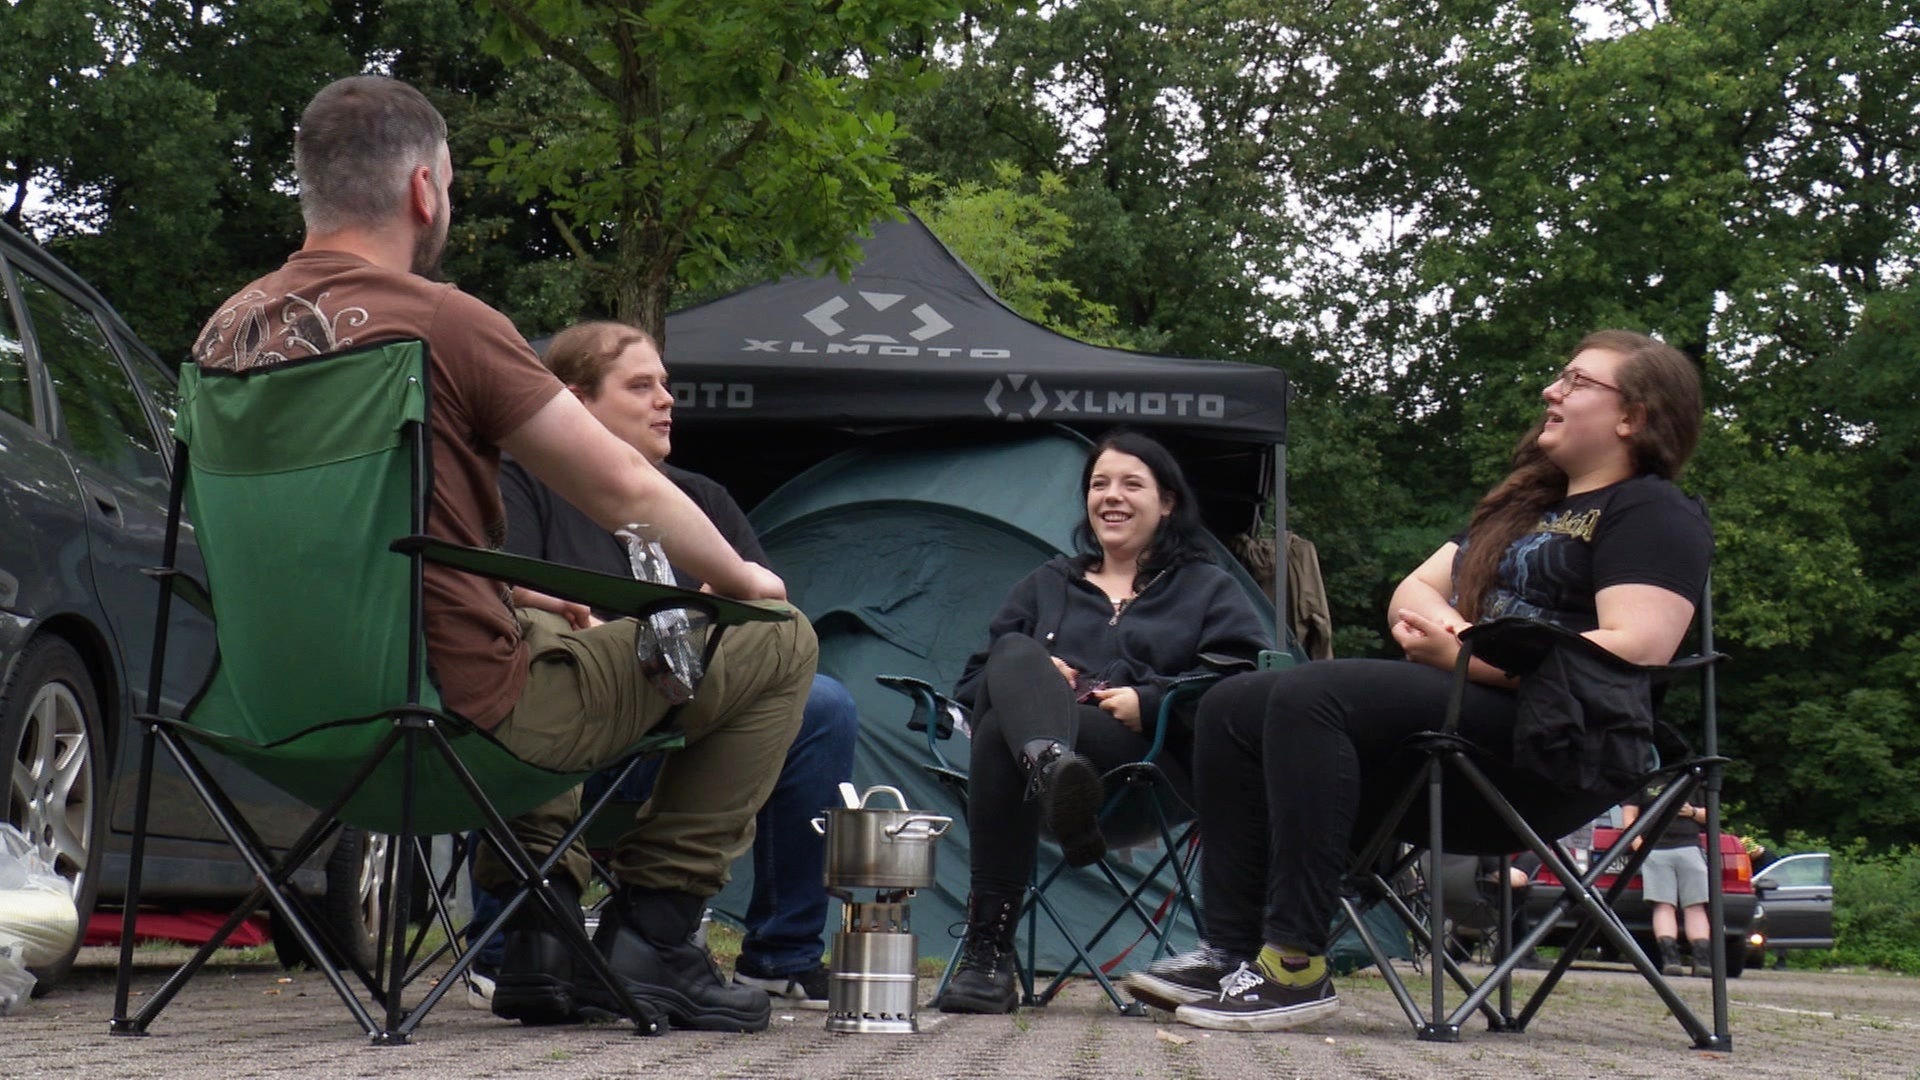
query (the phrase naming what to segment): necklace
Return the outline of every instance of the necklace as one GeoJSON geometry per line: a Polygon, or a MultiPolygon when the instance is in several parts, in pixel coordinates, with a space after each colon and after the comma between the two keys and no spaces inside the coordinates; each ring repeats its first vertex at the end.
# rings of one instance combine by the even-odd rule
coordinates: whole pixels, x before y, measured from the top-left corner
{"type": "Polygon", "coordinates": [[[1109,621],[1109,626],[1115,626],[1125,612],[1140,595],[1150,588],[1168,573],[1168,569],[1162,569],[1151,578],[1140,588],[1132,591],[1129,595],[1123,598],[1116,599],[1109,597],[1114,609],[1114,613],[1109,621]]]}

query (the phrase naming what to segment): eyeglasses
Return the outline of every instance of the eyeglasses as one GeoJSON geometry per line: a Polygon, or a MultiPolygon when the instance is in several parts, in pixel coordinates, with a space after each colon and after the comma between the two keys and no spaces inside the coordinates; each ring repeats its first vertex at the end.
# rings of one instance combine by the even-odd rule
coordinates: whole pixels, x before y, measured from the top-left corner
{"type": "Polygon", "coordinates": [[[1568,395],[1587,387],[1593,387],[1623,393],[1620,388],[1591,376],[1573,367],[1568,367],[1559,373],[1554,382],[1565,386],[1568,395]]]}

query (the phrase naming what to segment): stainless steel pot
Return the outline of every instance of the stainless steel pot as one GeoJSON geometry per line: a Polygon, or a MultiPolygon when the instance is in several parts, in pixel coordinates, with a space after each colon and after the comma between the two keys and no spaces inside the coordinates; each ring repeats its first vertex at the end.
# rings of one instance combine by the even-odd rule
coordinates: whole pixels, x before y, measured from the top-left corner
{"type": "Polygon", "coordinates": [[[919,812],[908,808],[904,795],[895,787],[880,785],[870,787],[856,803],[850,786],[842,790],[848,807],[826,810],[823,816],[812,819],[815,830],[826,837],[825,884],[835,888],[916,889],[931,887],[935,882],[936,841],[953,823],[950,817],[919,812]],[[876,794],[890,794],[898,808],[888,808],[870,805],[876,794]]]}

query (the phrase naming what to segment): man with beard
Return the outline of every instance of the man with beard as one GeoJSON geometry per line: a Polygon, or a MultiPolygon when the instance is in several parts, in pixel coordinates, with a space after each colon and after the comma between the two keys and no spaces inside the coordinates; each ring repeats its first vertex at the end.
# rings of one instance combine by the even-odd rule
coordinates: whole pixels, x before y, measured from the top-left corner
{"type": "MultiPolygon", "coordinates": [[[[695,504],[633,447],[607,431],[538,359],[507,318],[452,286],[430,282],[447,238],[452,180],[445,121],[418,90],[386,77],[358,75],[323,87],[301,116],[295,153],[306,240],[282,267],[241,289],[207,322],[192,352],[202,368],[245,371],[398,340],[420,339],[428,347],[433,476],[427,532],[455,543],[498,548],[506,532],[498,481],[501,450],[607,530],[645,521],[659,529],[669,558],[726,597],[784,601],[780,577],[738,555],[695,504]]],[[[810,626],[796,612],[791,620],[734,627],[723,637],[698,696],[676,714],[687,744],[663,769],[652,801],[616,848],[613,869],[621,884],[595,942],[634,995],[664,1009],[674,1027],[759,1031],[768,1023],[769,1001],[763,990],[725,984],[693,937],[708,898],[718,892],[731,861],[749,846],[756,813],[772,791],[812,682],[818,649],[810,626]]],[[[670,705],[638,669],[635,620],[621,619],[584,630],[511,605],[501,583],[429,565],[424,584],[429,668],[445,704],[527,762],[564,772],[589,771],[617,761],[664,717],[670,705]]],[[[537,1024],[611,1006],[595,988],[557,977],[549,987],[521,987],[515,1018],[537,1024]]],[[[579,815],[577,790],[514,819],[513,831],[538,859],[579,815]]],[[[589,872],[583,853],[563,861],[552,884],[576,900],[589,872]]],[[[481,887],[499,892],[512,884],[507,867],[487,848],[474,869],[481,887]]],[[[515,913],[537,922],[536,904],[515,913]]],[[[289,582],[289,590],[327,585],[289,582]]]]}

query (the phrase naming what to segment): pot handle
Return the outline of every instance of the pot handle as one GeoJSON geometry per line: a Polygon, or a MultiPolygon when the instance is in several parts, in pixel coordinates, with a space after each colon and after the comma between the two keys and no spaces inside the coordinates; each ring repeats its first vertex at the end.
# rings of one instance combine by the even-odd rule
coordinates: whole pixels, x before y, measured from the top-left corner
{"type": "Polygon", "coordinates": [[[909,806],[902,792],[896,787],[888,785],[874,785],[866,790],[860,804],[860,808],[866,808],[876,793],[884,793],[891,794],[900,810],[910,810],[909,806]]]}
{"type": "Polygon", "coordinates": [[[825,836],[827,832],[827,820],[823,817],[815,817],[811,819],[811,824],[814,830],[821,836],[825,836]]]}
{"type": "MultiPolygon", "coordinates": [[[[950,828],[953,818],[941,815],[915,814],[897,823],[887,826],[882,830],[889,839],[898,837],[900,833],[914,826],[921,826],[925,828],[924,838],[936,838],[942,835],[950,828]]],[[[914,839],[922,838],[917,835],[914,839]]]]}

